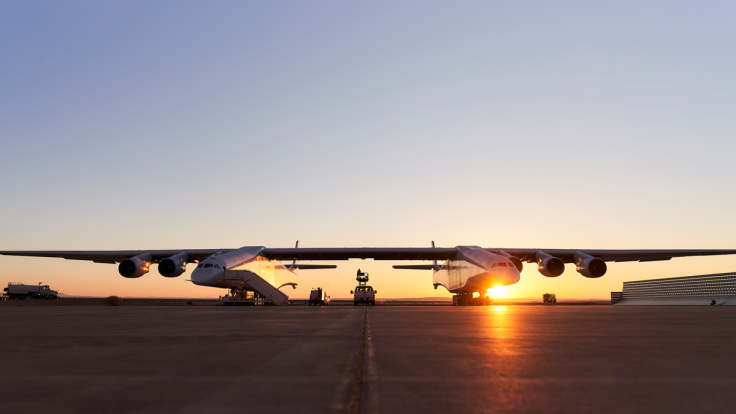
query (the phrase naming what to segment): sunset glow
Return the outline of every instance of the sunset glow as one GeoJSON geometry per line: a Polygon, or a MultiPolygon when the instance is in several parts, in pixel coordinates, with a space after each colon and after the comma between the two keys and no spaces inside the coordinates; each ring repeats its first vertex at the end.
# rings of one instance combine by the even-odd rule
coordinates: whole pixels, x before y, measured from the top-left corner
{"type": "Polygon", "coordinates": [[[505,287],[501,286],[497,286],[489,290],[489,293],[492,298],[498,298],[505,297],[506,290],[505,287]]]}

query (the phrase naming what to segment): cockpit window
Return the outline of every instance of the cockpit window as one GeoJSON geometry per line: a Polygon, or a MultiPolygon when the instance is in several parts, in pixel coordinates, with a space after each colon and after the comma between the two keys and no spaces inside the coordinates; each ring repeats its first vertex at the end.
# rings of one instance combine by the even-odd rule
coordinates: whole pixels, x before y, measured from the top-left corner
{"type": "Polygon", "coordinates": [[[491,268],[497,267],[498,264],[497,263],[493,263],[491,266],[491,268]]]}
{"type": "Polygon", "coordinates": [[[218,264],[214,264],[214,267],[218,269],[220,269],[220,266],[218,264]]]}
{"type": "Polygon", "coordinates": [[[506,263],[499,263],[498,265],[502,267],[506,267],[506,263]]]}
{"type": "Polygon", "coordinates": [[[198,263],[200,264],[196,267],[199,268],[201,268],[205,265],[202,263],[198,263]]]}
{"type": "Polygon", "coordinates": [[[213,264],[209,263],[204,265],[205,268],[209,268],[213,267],[213,264]]]}

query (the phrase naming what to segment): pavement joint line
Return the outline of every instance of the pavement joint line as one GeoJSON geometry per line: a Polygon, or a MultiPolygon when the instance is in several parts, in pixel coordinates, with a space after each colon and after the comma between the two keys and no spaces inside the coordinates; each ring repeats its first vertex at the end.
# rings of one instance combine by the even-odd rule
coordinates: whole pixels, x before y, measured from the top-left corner
{"type": "MultiPolygon", "coordinates": [[[[348,398],[348,392],[351,382],[351,377],[353,369],[352,357],[346,361],[343,372],[337,387],[336,387],[332,404],[330,406],[331,411],[336,412],[344,412],[349,403],[348,398]]],[[[351,309],[349,313],[344,318],[350,317],[357,310],[351,309]]]]}
{"type": "Polygon", "coordinates": [[[378,402],[378,384],[379,378],[377,372],[375,361],[375,355],[370,324],[366,314],[366,368],[367,372],[366,385],[366,407],[365,412],[368,414],[375,414],[379,413],[378,402]]]}
{"type": "Polygon", "coordinates": [[[355,374],[353,380],[353,385],[348,411],[351,414],[361,414],[361,399],[363,376],[363,370],[365,355],[366,329],[367,319],[367,312],[368,308],[366,307],[364,312],[360,343],[357,356],[355,374]]]}

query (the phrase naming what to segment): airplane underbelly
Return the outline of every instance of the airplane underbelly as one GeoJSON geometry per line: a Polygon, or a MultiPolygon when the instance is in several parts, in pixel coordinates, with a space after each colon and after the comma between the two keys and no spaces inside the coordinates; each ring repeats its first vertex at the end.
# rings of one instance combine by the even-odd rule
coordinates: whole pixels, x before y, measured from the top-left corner
{"type": "Polygon", "coordinates": [[[489,271],[473,265],[459,261],[447,261],[449,262],[434,274],[434,284],[443,286],[452,293],[465,293],[483,291],[494,287],[514,284],[518,282],[520,277],[519,273],[515,268],[503,267],[495,267],[489,271]]]}
{"type": "Polygon", "coordinates": [[[449,291],[452,293],[457,293],[476,292],[481,290],[485,290],[493,286],[493,280],[494,278],[492,274],[487,272],[479,275],[472,276],[466,279],[463,284],[455,287],[449,291]]]}

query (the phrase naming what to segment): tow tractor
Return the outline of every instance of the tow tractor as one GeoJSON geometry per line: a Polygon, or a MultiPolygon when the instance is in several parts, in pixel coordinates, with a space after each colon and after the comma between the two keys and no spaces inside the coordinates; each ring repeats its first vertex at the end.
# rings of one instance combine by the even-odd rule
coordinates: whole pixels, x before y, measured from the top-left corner
{"type": "Polygon", "coordinates": [[[366,285],[369,279],[369,274],[358,269],[357,274],[356,280],[358,281],[359,285],[355,288],[355,292],[351,291],[350,293],[354,295],[354,306],[356,306],[360,303],[364,303],[368,305],[375,306],[375,297],[378,291],[374,291],[372,287],[366,285]]]}

